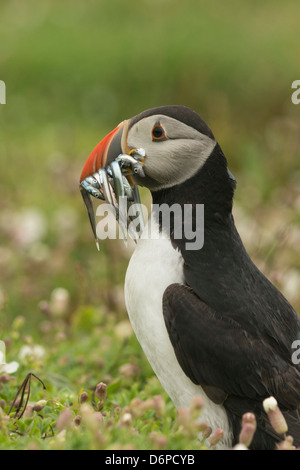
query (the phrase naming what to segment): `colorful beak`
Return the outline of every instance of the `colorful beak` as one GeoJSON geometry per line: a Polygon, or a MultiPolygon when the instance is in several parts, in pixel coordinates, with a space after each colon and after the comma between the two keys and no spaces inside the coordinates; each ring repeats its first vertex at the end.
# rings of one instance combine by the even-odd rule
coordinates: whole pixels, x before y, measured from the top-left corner
{"type": "Polygon", "coordinates": [[[106,168],[119,154],[125,154],[129,152],[127,144],[127,135],[128,131],[129,123],[128,121],[123,121],[100,142],[91,153],[88,158],[81,173],[80,182],[97,171],[102,168],[106,168]]]}
{"type": "MultiPolygon", "coordinates": [[[[92,196],[104,200],[112,206],[115,211],[116,217],[123,232],[124,240],[126,240],[126,231],[128,231],[133,239],[136,240],[136,233],[132,233],[132,229],[128,225],[128,215],[120,208],[119,201],[121,197],[127,196],[127,207],[134,203],[140,205],[138,189],[134,184],[131,175],[135,173],[140,176],[145,176],[142,168],[145,155],[144,149],[130,149],[127,144],[127,138],[129,126],[129,121],[123,121],[100,142],[90,154],[83,168],[80,179],[80,190],[89,218],[98,250],[99,246],[96,230],[96,222],[92,196]]],[[[144,223],[141,209],[139,218],[141,228],[144,223]]]]}

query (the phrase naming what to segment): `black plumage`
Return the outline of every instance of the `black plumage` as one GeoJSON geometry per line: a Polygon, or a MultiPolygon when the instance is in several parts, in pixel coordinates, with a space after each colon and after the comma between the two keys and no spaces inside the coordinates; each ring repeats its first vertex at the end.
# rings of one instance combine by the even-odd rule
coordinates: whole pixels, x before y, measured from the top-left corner
{"type": "Polygon", "coordinates": [[[183,184],[153,193],[153,202],[157,204],[204,204],[204,245],[200,251],[185,250],[186,239],[172,239],[173,246],[181,251],[184,261],[184,273],[186,285],[171,285],[164,293],[163,310],[168,333],[180,365],[193,382],[202,386],[212,400],[222,402],[232,425],[235,440],[239,434],[241,417],[244,412],[255,411],[259,427],[251,448],[274,448],[276,440],[281,439],[271,428],[262,407],[262,400],[271,395],[275,396],[285,414],[296,444],[300,446],[300,422],[297,417],[300,403],[300,368],[292,362],[292,342],[300,337],[300,322],[297,314],[281,293],[259,270],[250,259],[236,229],[232,213],[232,202],[235,184],[227,169],[227,162],[218,144],[199,172],[183,184]]]}

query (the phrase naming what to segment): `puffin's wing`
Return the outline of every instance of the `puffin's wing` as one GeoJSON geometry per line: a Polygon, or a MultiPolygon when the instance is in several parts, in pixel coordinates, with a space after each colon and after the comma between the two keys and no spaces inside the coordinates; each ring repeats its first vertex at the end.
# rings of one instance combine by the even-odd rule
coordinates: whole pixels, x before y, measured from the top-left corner
{"type": "Polygon", "coordinates": [[[166,327],[178,361],[186,374],[193,382],[207,388],[208,394],[224,397],[233,395],[240,398],[260,401],[271,395],[275,396],[280,405],[289,409],[298,407],[300,400],[300,374],[290,361],[280,355],[271,339],[261,337],[259,331],[256,337],[252,336],[235,321],[224,315],[219,314],[201,300],[196,295],[189,287],[179,284],[173,284],[166,289],[163,299],[163,310],[166,327]]]}

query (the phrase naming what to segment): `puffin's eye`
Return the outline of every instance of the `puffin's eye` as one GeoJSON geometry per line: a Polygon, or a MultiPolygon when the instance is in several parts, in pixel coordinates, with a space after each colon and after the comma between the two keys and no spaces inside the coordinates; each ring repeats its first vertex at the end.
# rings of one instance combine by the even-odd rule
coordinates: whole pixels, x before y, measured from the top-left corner
{"type": "Polygon", "coordinates": [[[162,126],[159,124],[157,124],[153,127],[152,132],[152,137],[153,141],[158,141],[166,139],[166,135],[164,130],[162,126]]]}

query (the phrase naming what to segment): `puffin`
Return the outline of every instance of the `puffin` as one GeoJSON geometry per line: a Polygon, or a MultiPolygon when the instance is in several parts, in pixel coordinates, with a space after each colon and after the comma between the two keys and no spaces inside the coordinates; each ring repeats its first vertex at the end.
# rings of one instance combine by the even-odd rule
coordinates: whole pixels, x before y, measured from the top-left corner
{"type": "Polygon", "coordinates": [[[143,186],[150,190],[152,198],[151,214],[139,236],[128,266],[125,279],[125,298],[128,315],[137,338],[153,370],[175,406],[188,408],[195,396],[201,396],[204,402],[201,418],[213,429],[222,428],[225,435],[219,448],[232,448],[238,441],[242,417],[247,411],[255,414],[257,427],[250,449],[257,450],[273,450],[284,437],[273,430],[263,406],[263,401],[270,396],[275,397],[288,425],[289,434],[293,436],[295,446],[300,446],[300,367],[292,358],[294,341],[300,340],[300,321],[296,312],[284,296],[257,267],[249,256],[237,230],[232,211],[236,180],[228,168],[227,160],[211,129],[196,111],[181,105],[167,105],[149,109],[121,123],[98,144],[87,159],[80,176],[80,188],[95,234],[95,226],[91,206],[91,196],[111,201],[118,210],[118,195],[132,194],[131,202],[139,202],[136,187],[143,186]],[[169,227],[164,223],[160,207],[175,207],[182,209],[189,207],[189,217],[170,216],[169,227]],[[202,227],[202,243],[196,243],[197,225],[202,227]],[[184,231],[187,222],[194,230],[184,231]],[[197,207],[202,207],[204,212],[198,212],[197,207]]]}

